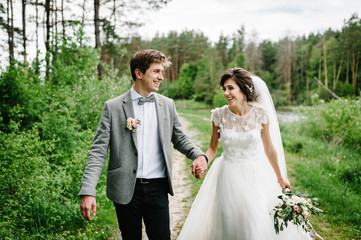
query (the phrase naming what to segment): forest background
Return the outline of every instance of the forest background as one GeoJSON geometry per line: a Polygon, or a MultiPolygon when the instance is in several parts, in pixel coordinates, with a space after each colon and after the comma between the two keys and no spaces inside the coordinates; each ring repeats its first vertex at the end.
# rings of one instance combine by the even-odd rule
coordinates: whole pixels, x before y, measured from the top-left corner
{"type": "Polygon", "coordinates": [[[177,100],[187,100],[188,110],[195,106],[208,110],[226,104],[218,83],[220,75],[227,69],[233,67],[242,67],[260,76],[268,84],[277,109],[298,109],[306,117],[297,125],[282,127],[285,148],[302,160],[294,165],[308,170],[295,176],[300,187],[319,196],[327,213],[316,221],[325,222],[345,233],[339,239],[360,238],[361,206],[361,165],[360,161],[361,131],[360,77],[361,41],[361,19],[356,12],[345,20],[341,30],[329,29],[322,33],[311,33],[307,36],[285,37],[276,42],[256,39],[256,35],[248,36],[243,24],[231,36],[220,34],[218,41],[212,43],[201,31],[185,30],[180,32],[172,31],[146,40],[131,31],[141,25],[139,19],[126,19],[124,12],[131,16],[148,11],[156,11],[167,4],[168,0],[108,1],[94,0],[89,7],[89,1],[80,2],[81,14],[72,14],[72,3],[63,0],[27,1],[8,0],[0,3],[0,27],[3,52],[8,52],[8,58],[0,71],[0,237],[4,239],[30,239],[39,238],[62,239],[89,238],[107,239],[112,235],[114,221],[112,205],[105,199],[105,179],[103,174],[98,185],[98,204],[102,209],[94,221],[87,223],[80,217],[78,193],[89,147],[95,133],[104,102],[127,91],[131,85],[129,66],[130,57],[138,50],[148,48],[157,49],[172,57],[173,66],[166,70],[160,93],[177,100]],[[94,35],[89,38],[86,28],[91,28],[94,35]],[[44,29],[44,41],[40,34],[40,28],[44,29]],[[333,155],[317,155],[323,152],[333,155]],[[29,56],[35,57],[29,61],[29,56]]]}

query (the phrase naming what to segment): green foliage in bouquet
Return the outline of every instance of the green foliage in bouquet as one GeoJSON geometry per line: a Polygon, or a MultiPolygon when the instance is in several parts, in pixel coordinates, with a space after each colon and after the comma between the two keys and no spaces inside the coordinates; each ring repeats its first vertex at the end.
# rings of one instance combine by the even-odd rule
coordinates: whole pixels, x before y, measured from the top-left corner
{"type": "Polygon", "coordinates": [[[286,191],[282,195],[277,196],[281,200],[278,205],[274,207],[274,227],[277,234],[287,228],[288,224],[292,223],[300,227],[307,232],[309,231],[306,226],[309,222],[308,217],[312,214],[318,214],[323,211],[315,206],[318,205],[318,198],[309,198],[309,195],[307,193],[303,193],[296,191],[294,192],[290,191],[286,191]]]}

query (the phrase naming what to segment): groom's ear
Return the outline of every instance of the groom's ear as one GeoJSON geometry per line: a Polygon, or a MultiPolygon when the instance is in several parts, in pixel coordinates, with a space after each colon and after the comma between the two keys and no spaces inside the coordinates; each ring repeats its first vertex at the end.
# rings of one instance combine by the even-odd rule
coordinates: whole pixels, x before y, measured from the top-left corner
{"type": "Polygon", "coordinates": [[[137,67],[134,71],[136,78],[137,79],[141,79],[143,75],[143,74],[137,67]]]}

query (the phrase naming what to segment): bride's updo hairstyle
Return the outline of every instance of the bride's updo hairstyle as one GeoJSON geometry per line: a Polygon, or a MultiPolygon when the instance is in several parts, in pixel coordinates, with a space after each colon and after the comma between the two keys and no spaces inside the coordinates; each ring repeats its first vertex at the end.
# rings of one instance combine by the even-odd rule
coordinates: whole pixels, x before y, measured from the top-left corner
{"type": "Polygon", "coordinates": [[[233,79],[239,87],[248,100],[246,101],[256,101],[256,97],[254,93],[254,87],[252,79],[250,73],[242,68],[231,68],[226,71],[221,77],[220,82],[220,86],[224,87],[224,85],[225,81],[229,79],[233,79]]]}

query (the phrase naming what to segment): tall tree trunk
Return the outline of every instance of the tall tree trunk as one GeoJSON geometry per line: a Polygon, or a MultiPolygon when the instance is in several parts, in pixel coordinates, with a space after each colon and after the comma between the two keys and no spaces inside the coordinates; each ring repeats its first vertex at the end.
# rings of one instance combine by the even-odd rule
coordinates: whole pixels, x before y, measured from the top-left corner
{"type": "Polygon", "coordinates": [[[214,77],[213,78],[214,72],[214,68],[213,64],[214,66],[213,59],[213,55],[210,60],[210,77],[212,89],[212,92],[215,88],[214,77]]]}
{"type": "Polygon", "coordinates": [[[7,32],[9,52],[9,62],[11,65],[12,61],[11,46],[11,39],[10,22],[10,2],[11,1],[7,0],[7,7],[6,11],[7,15],[7,32]]]}
{"type": "Polygon", "coordinates": [[[355,62],[356,64],[355,59],[355,51],[353,48],[352,52],[353,50],[352,55],[352,62],[351,66],[352,78],[352,87],[354,91],[356,88],[356,79],[355,66],[356,66],[355,62]]]}
{"type": "Polygon", "coordinates": [[[28,64],[27,63],[27,55],[26,40],[26,19],[25,21],[26,15],[26,0],[22,0],[22,22],[23,28],[22,32],[23,42],[23,49],[24,65],[28,64]]]}
{"type": "Polygon", "coordinates": [[[336,81],[336,60],[335,53],[335,49],[334,44],[332,48],[333,60],[333,90],[335,93],[337,84],[336,81]]]}
{"type": "Polygon", "coordinates": [[[51,28],[50,23],[50,0],[45,0],[46,21],[46,37],[45,41],[46,53],[46,79],[49,80],[49,76],[50,60],[50,32],[51,28]]]}
{"type": "MultiPolygon", "coordinates": [[[[88,0],[83,0],[82,11],[81,26],[81,27],[83,30],[85,25],[85,21],[86,5],[86,1],[88,0]]],[[[82,34],[80,37],[80,44],[82,47],[83,36],[82,34]]]]}
{"type": "Polygon", "coordinates": [[[326,51],[325,40],[325,36],[323,39],[323,48],[324,64],[324,68],[325,80],[325,84],[326,88],[328,88],[328,84],[327,71],[327,60],[326,51]]]}
{"type": "Polygon", "coordinates": [[[347,61],[347,65],[346,78],[346,82],[349,83],[349,69],[350,63],[349,65],[350,59],[349,60],[350,56],[348,56],[347,61]]]}
{"type": "Polygon", "coordinates": [[[65,25],[64,10],[64,0],[61,0],[61,9],[62,25],[62,36],[64,42],[66,34],[65,25]]]}
{"type": "Polygon", "coordinates": [[[53,53],[53,60],[54,62],[57,56],[59,43],[58,42],[58,36],[59,38],[58,29],[58,5],[57,0],[53,0],[52,9],[53,11],[52,26],[55,26],[55,34],[53,38],[54,42],[55,49],[53,53]]]}
{"type": "Polygon", "coordinates": [[[99,50],[100,54],[100,60],[97,67],[98,71],[98,79],[101,80],[104,74],[104,69],[102,65],[102,63],[103,59],[101,50],[100,33],[100,23],[99,16],[100,0],[94,0],[94,17],[95,35],[95,48],[99,50]]]}
{"type": "Polygon", "coordinates": [[[306,73],[306,83],[307,95],[309,92],[309,71],[307,68],[306,73]]]}
{"type": "Polygon", "coordinates": [[[333,90],[335,93],[337,84],[336,79],[336,61],[334,57],[333,72],[333,90]]]}
{"type": "Polygon", "coordinates": [[[38,0],[36,0],[35,4],[36,10],[36,66],[35,70],[36,74],[39,74],[40,70],[39,69],[39,41],[38,34],[39,24],[38,5],[38,0]]]}
{"type": "Polygon", "coordinates": [[[318,79],[320,79],[321,81],[322,77],[322,48],[320,47],[319,62],[319,66],[318,79]]]}
{"type": "Polygon", "coordinates": [[[304,57],[303,48],[301,48],[301,69],[300,73],[301,71],[300,83],[300,87],[302,87],[301,89],[303,88],[302,83],[303,85],[303,81],[304,77],[303,79],[304,73],[304,57]]]}
{"type": "Polygon", "coordinates": [[[358,69],[360,57],[360,53],[361,49],[359,49],[359,51],[357,53],[356,60],[357,58],[355,73],[355,90],[356,88],[356,83],[357,79],[358,69]]]}
{"type": "Polygon", "coordinates": [[[14,33],[13,14],[13,2],[12,0],[8,0],[7,3],[7,24],[8,36],[9,54],[9,59],[10,65],[12,65],[14,58],[14,33]]]}
{"type": "MultiPolygon", "coordinates": [[[[113,0],[113,7],[112,11],[114,23],[113,21],[114,29],[116,26],[116,0],[113,0]]],[[[115,29],[114,30],[115,32],[115,29]]]]}
{"type": "Polygon", "coordinates": [[[291,93],[291,81],[292,83],[291,75],[292,63],[291,60],[289,64],[288,63],[287,76],[287,80],[286,78],[287,85],[286,83],[287,87],[287,93],[288,97],[289,105],[291,105],[292,94],[291,93]]]}
{"type": "Polygon", "coordinates": [[[344,58],[344,52],[343,52],[341,60],[339,66],[336,78],[336,86],[337,84],[337,83],[339,79],[341,72],[343,64],[344,58]]]}

